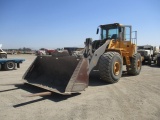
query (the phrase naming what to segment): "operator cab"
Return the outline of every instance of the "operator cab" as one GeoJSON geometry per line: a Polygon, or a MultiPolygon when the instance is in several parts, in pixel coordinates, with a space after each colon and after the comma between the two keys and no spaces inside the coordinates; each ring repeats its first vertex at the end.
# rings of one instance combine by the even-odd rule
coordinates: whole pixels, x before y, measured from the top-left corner
{"type": "MultiPolygon", "coordinates": [[[[124,41],[131,41],[131,35],[132,27],[128,25],[124,25],[117,23],[112,23],[114,24],[110,24],[100,25],[97,29],[97,35],[99,32],[99,28],[100,30],[100,40],[97,40],[93,41],[92,46],[93,52],[101,46],[107,41],[105,40],[113,40],[117,41],[115,40],[124,41]]],[[[136,40],[136,37],[135,38],[136,40]]]]}
{"type": "Polygon", "coordinates": [[[100,34],[100,39],[102,40],[106,40],[111,39],[120,40],[131,41],[131,33],[132,29],[131,31],[131,26],[125,25],[125,26],[118,23],[116,23],[112,24],[100,25],[99,28],[97,30],[97,35],[99,31],[99,29],[100,27],[101,32],[100,30],[101,33],[100,34]]]}

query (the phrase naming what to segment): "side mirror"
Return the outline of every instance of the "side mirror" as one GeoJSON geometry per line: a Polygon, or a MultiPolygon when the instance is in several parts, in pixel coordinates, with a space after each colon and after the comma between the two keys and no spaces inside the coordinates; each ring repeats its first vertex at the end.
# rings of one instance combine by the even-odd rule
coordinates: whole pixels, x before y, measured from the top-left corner
{"type": "Polygon", "coordinates": [[[99,32],[99,28],[97,28],[97,30],[96,34],[100,33],[99,32]]]}

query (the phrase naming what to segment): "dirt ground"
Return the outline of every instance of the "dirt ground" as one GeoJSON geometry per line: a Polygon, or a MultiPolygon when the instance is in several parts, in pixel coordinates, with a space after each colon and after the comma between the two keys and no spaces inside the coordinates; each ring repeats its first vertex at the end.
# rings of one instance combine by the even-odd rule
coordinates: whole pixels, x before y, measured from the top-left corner
{"type": "Polygon", "coordinates": [[[20,83],[23,75],[27,69],[34,59],[36,55],[9,55],[8,58],[25,58],[25,63],[21,64],[21,68],[11,71],[0,71],[0,120],[62,120],[160,120],[160,68],[154,66],[143,66],[141,72],[139,76],[128,76],[124,74],[118,83],[114,84],[107,84],[99,79],[96,75],[91,77],[90,80],[89,87],[84,91],[79,94],[74,94],[71,96],[65,96],[54,94],[50,96],[40,97],[24,97],[21,95],[26,95],[32,93],[37,93],[43,90],[27,85],[6,85],[4,84],[20,83]]]}

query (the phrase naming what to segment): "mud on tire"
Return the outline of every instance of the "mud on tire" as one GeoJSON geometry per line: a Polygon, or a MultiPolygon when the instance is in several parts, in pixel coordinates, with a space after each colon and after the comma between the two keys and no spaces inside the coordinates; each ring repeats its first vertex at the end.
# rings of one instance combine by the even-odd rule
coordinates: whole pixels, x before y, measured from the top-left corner
{"type": "Polygon", "coordinates": [[[118,81],[120,78],[122,74],[122,67],[123,65],[122,58],[119,53],[115,52],[109,52],[105,53],[100,57],[98,65],[99,65],[99,72],[101,79],[109,83],[114,83],[118,82],[118,81]]]}

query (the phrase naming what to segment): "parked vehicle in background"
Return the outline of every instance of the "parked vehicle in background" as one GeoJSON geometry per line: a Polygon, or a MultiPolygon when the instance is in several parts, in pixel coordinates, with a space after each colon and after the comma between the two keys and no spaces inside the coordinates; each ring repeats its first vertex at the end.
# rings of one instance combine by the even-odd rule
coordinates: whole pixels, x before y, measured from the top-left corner
{"type": "Polygon", "coordinates": [[[36,51],[36,55],[46,55],[46,49],[44,48],[42,48],[36,51]]]}
{"type": "Polygon", "coordinates": [[[1,43],[0,45],[0,70],[12,70],[16,68],[16,67],[19,68],[20,68],[20,62],[21,64],[24,60],[25,62],[25,59],[21,59],[7,58],[7,52],[3,51],[2,47],[1,49],[2,45],[1,43]]]}
{"type": "Polygon", "coordinates": [[[2,45],[1,43],[0,45],[0,58],[7,58],[7,54],[4,50],[3,52],[2,45]]]}
{"type": "Polygon", "coordinates": [[[7,58],[1,59],[0,57],[0,70],[13,70],[17,67],[18,68],[20,68],[20,64],[24,61],[26,60],[24,59],[11,58],[7,58]]]}
{"type": "Polygon", "coordinates": [[[138,46],[137,48],[137,52],[140,53],[143,58],[143,59],[142,63],[145,64],[146,64],[146,61],[148,65],[151,65],[152,61],[155,63],[156,63],[157,55],[158,51],[158,47],[153,46],[149,45],[146,45],[142,46],[138,46]]]}
{"type": "Polygon", "coordinates": [[[56,51],[57,50],[51,49],[46,49],[46,54],[49,55],[50,55],[56,51]]]}
{"type": "Polygon", "coordinates": [[[84,48],[72,47],[64,47],[64,50],[67,50],[69,53],[69,55],[74,56],[83,56],[83,52],[84,48]]]}
{"type": "Polygon", "coordinates": [[[42,48],[40,50],[36,51],[36,55],[50,55],[54,52],[56,51],[54,49],[50,49],[42,48]]]}

